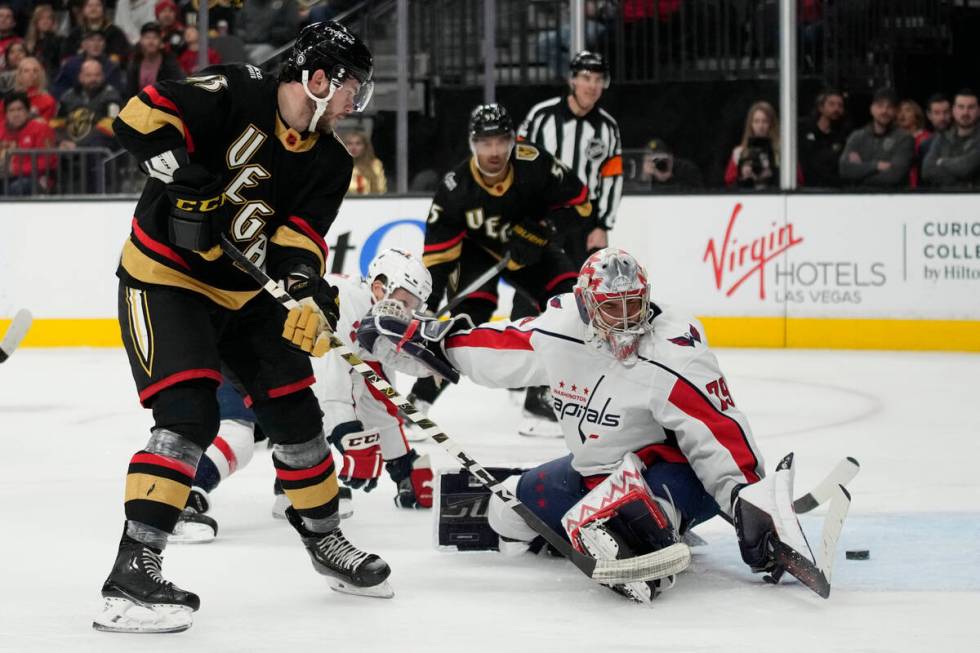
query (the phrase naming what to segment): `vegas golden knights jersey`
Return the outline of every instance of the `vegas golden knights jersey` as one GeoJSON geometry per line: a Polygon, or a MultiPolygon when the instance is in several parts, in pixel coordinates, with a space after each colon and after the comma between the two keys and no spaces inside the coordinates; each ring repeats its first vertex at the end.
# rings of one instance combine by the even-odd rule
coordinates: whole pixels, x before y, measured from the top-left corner
{"type": "Polygon", "coordinates": [[[138,201],[129,240],[125,243],[117,274],[128,286],[163,285],[187,289],[204,295],[225,308],[238,309],[259,292],[258,284],[223,256],[219,246],[202,253],[179,248],[169,241],[169,202],[164,188],[178,164],[173,152],[185,148],[190,160],[224,179],[226,200],[238,206],[227,232],[233,242],[255,263],[274,275],[284,262],[305,263],[324,273],[327,246],[323,238],[335,218],[350,181],[353,163],[348,151],[335,135],[301,134],[285,124],[277,111],[278,82],[250,64],[213,66],[182,81],[167,81],[148,86],[128,102],[113,125],[120,143],[139,160],[150,176],[138,201]]]}
{"type": "MultiPolygon", "coordinates": [[[[577,227],[592,217],[592,210],[587,189],[573,172],[547,152],[525,143],[517,143],[511,155],[509,172],[502,182],[488,186],[480,175],[473,157],[461,163],[446,175],[436,192],[427,221],[423,261],[433,276],[433,297],[438,297],[457,261],[463,252],[464,241],[482,249],[498,259],[508,250],[508,234],[510,226],[526,220],[549,219],[559,231],[577,227]]],[[[507,267],[512,270],[518,268],[512,261],[507,267]]]]}

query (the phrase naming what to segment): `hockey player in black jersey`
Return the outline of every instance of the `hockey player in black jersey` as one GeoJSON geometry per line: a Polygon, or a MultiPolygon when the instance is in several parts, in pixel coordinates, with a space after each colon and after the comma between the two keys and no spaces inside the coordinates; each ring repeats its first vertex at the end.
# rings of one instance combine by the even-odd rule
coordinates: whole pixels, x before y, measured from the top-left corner
{"type": "Polygon", "coordinates": [[[341,117],[363,108],[371,96],[372,55],[365,45],[342,25],[326,21],[303,29],[278,78],[268,77],[252,65],[215,66],[185,80],[147,86],[127,104],[114,123],[115,134],[148,175],[119,264],[119,322],[141,404],[154,412],[149,443],[130,460],[125,491],[125,525],[116,560],[102,590],[106,605],[93,624],[97,629],[118,632],[173,632],[189,628],[200,598],[163,579],[161,554],[187,500],[200,458],[216,436],[218,425],[217,389],[222,361],[233,371],[250,395],[274,450],[275,472],[292,503],[288,518],[299,534],[317,572],[327,575],[335,590],[390,597],[388,564],[348,543],[339,527],[337,474],[322,432],[321,414],[310,386],[314,381],[309,356],[324,354],[338,316],[337,291],[322,279],[327,248],[324,239],[350,182],[352,159],[332,130],[341,117]],[[301,307],[287,312],[221,252],[220,237],[227,237],[298,299],[301,307]]]}
{"type": "MultiPolygon", "coordinates": [[[[501,276],[542,309],[550,296],[570,291],[578,271],[555,241],[562,234],[583,224],[593,215],[587,188],[562,162],[531,144],[515,143],[514,122],[504,107],[495,103],[477,106],[471,114],[469,136],[472,155],[447,174],[437,190],[427,220],[423,261],[432,274],[433,288],[427,304],[434,311],[446,290],[451,298],[509,253],[511,258],[501,276]]],[[[467,295],[454,312],[468,314],[476,324],[489,319],[497,305],[497,277],[467,295]]],[[[435,401],[440,389],[431,377],[420,379],[413,387],[411,399],[424,411],[435,401]]],[[[540,390],[532,387],[525,402],[525,415],[535,423],[542,422],[531,413],[536,411],[556,425],[549,402],[540,401],[540,390]]]]}

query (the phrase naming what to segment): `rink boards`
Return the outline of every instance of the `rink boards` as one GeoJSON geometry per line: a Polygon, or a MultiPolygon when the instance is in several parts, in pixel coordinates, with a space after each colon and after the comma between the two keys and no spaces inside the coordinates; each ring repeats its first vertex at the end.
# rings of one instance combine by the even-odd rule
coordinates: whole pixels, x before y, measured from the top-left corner
{"type": "MultiPolygon", "coordinates": [[[[704,321],[711,343],[720,346],[980,351],[980,196],[968,194],[920,195],[734,195],[624,197],[610,242],[634,253],[649,269],[655,301],[688,307],[704,321]]],[[[118,346],[115,266],[132,217],[133,200],[112,201],[47,201],[0,203],[5,235],[0,244],[0,330],[18,308],[31,308],[36,320],[23,346],[118,346]]],[[[396,245],[420,253],[430,201],[422,198],[347,199],[328,236],[330,271],[360,275],[378,250],[396,245]]],[[[511,292],[501,287],[501,315],[506,313],[511,292]]],[[[493,221],[472,227],[494,229],[493,221]]]]}

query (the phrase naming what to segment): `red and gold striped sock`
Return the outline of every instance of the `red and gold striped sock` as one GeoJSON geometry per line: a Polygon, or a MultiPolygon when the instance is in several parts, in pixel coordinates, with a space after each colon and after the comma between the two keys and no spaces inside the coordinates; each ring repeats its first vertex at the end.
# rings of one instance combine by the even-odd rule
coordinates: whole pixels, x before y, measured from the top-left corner
{"type": "Polygon", "coordinates": [[[186,503],[195,474],[195,467],[185,462],[161,454],[139,451],[132,458],[129,465],[126,483],[125,502],[125,512],[127,519],[151,526],[167,533],[172,532],[186,503]]]}
{"type": "Polygon", "coordinates": [[[323,460],[307,468],[294,468],[284,463],[274,454],[273,459],[277,478],[295,510],[301,515],[309,528],[317,532],[333,529],[339,522],[337,516],[339,504],[337,476],[331,454],[328,452],[323,460]]]}

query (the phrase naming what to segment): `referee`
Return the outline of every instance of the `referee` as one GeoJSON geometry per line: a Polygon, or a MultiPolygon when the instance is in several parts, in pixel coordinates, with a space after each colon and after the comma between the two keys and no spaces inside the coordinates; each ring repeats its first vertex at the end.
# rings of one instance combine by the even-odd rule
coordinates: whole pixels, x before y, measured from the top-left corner
{"type": "Polygon", "coordinates": [[[608,246],[607,232],[613,227],[622,191],[622,164],[620,132],[616,120],[598,104],[603,92],[609,85],[609,70],[603,56],[583,49],[570,62],[569,93],[537,104],[530,111],[518,131],[517,140],[529,142],[551,153],[573,170],[588,188],[594,209],[593,220],[586,229],[568,233],[563,239],[562,246],[578,268],[591,252],[608,246]]]}

